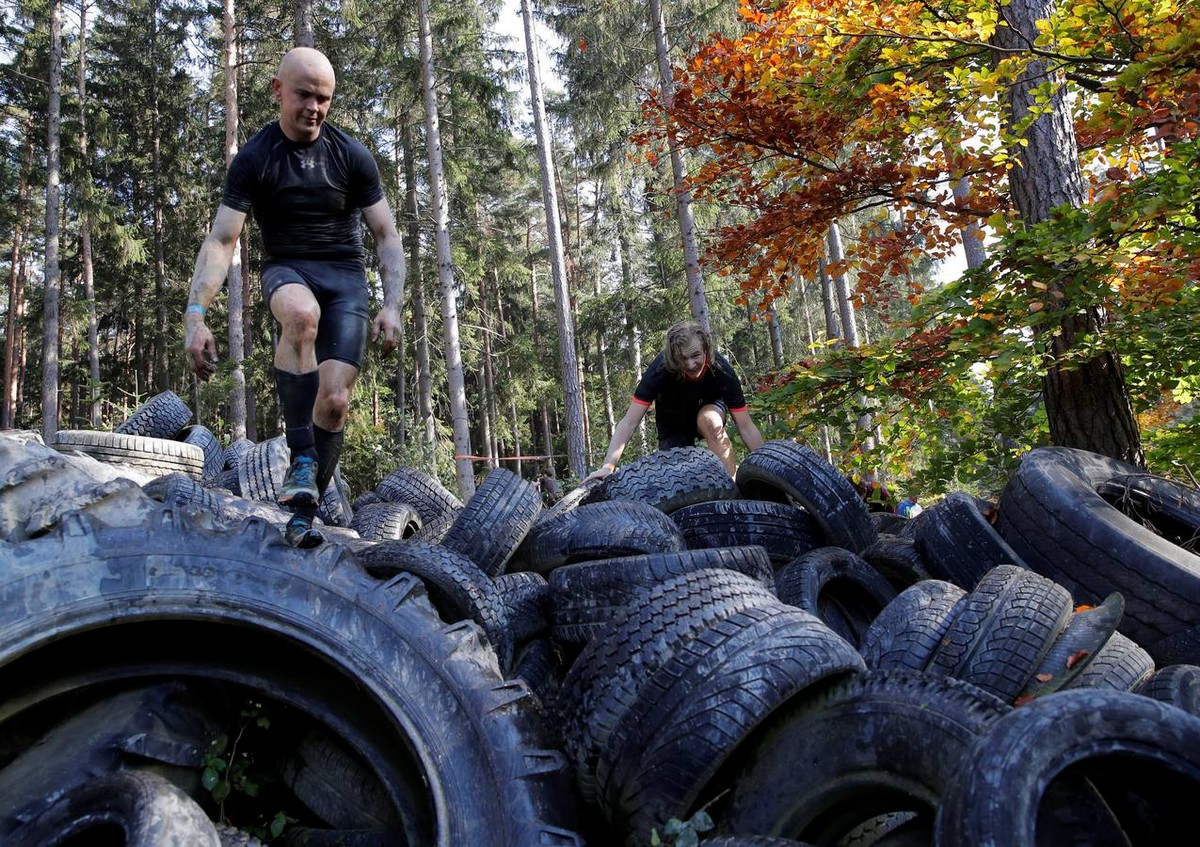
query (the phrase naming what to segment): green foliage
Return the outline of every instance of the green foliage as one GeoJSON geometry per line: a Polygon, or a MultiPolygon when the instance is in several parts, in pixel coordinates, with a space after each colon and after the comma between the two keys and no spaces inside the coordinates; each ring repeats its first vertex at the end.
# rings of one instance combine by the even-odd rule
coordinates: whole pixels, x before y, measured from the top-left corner
{"type": "MultiPolygon", "coordinates": [[[[201,784],[218,806],[220,820],[227,820],[226,804],[238,798],[258,799],[264,780],[269,779],[258,767],[257,756],[266,747],[272,723],[263,702],[251,700],[242,707],[232,739],[229,732],[222,732],[209,743],[201,762],[201,784]]],[[[283,811],[278,811],[266,822],[259,824],[239,824],[242,829],[260,838],[277,838],[289,824],[297,823],[297,819],[289,816],[283,811]]]]}
{"type": "Polygon", "coordinates": [[[652,829],[650,839],[651,847],[697,847],[701,835],[712,830],[714,826],[712,818],[702,809],[685,821],[673,817],[664,827],[661,836],[656,829],[652,829]]]}

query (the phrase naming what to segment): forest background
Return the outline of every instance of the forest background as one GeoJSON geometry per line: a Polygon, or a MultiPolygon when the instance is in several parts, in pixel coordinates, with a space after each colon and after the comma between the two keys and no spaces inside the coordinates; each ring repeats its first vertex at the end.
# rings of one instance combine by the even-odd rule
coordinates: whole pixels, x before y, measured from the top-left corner
{"type": "MultiPolygon", "coordinates": [[[[1,428],[111,428],[151,394],[174,389],[222,439],[263,439],[281,431],[270,375],[272,325],[258,297],[259,243],[252,225],[209,322],[221,341],[217,378],[201,385],[183,367],[181,319],[196,251],[218,203],[227,156],[275,115],[268,80],[285,49],[308,42],[330,55],[339,77],[331,120],[366,142],[378,159],[409,257],[404,340],[399,358],[368,357],[353,400],[344,470],[357,492],[399,465],[420,467],[471,491],[475,473],[494,466],[577,479],[598,461],[641,371],[673,321],[692,316],[708,324],[748,388],[764,435],[808,441],[850,474],[876,468],[897,488],[927,496],[956,488],[994,494],[1025,450],[1047,442],[1085,447],[1187,479],[1200,454],[1194,399],[1200,380],[1200,168],[1200,14],[1185,0],[934,0],[721,0],[543,2],[532,11],[559,36],[553,71],[565,91],[549,90],[523,42],[496,36],[498,18],[517,14],[490,0],[403,3],[135,0],[73,6],[58,0],[5,0],[0,10],[0,270],[5,279],[1,428]],[[968,268],[946,280],[945,263],[968,268]]],[[[627,459],[654,448],[652,428],[632,443],[627,459]]]]}

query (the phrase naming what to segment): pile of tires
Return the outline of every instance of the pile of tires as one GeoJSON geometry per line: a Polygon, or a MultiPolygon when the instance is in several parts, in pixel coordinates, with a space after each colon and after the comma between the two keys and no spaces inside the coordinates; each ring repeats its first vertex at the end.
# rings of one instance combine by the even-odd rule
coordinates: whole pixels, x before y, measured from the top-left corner
{"type": "MultiPolygon", "coordinates": [[[[0,448],[25,457],[0,486],[4,569],[0,578],[0,798],[0,839],[40,821],[59,827],[66,797],[122,794],[130,807],[199,802],[202,816],[262,829],[212,801],[212,738],[267,703],[282,730],[258,755],[275,763],[269,801],[249,805],[284,814],[292,843],[671,845],[707,832],[711,847],[814,845],[1160,845],[1190,838],[1186,799],[1200,787],[1200,656],[1190,533],[1200,519],[1195,491],[1077,451],[1032,451],[995,505],[956,491],[912,520],[870,513],[849,482],[815,452],[791,441],[771,441],[744,461],[733,481],[708,450],[685,448],[653,454],[544,510],[536,486],[503,469],[491,471],[465,503],[421,471],[400,467],[343,507],[351,521],[314,552],[283,546],[269,500],[273,447],[231,444],[224,465],[265,499],[253,502],[179,473],[96,498],[77,491],[59,511],[45,508],[52,458],[0,438],[0,448]],[[70,761],[65,752],[100,723],[117,728],[70,761]],[[93,780],[148,770],[168,779],[99,784],[93,780]],[[149,726],[149,741],[131,741],[132,728],[149,726]]],[[[247,836],[216,827],[217,844],[247,836]]]]}

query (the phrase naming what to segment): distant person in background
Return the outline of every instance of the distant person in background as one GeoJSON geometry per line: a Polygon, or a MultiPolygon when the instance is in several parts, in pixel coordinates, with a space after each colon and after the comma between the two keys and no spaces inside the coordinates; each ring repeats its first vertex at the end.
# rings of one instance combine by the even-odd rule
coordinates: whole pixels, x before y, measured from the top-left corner
{"type": "Polygon", "coordinates": [[[900,501],[896,509],[896,513],[903,517],[909,518],[913,518],[922,513],[923,509],[915,495],[909,495],[900,501]]]}
{"type": "Polygon", "coordinates": [[[741,384],[728,361],[714,350],[710,334],[698,322],[686,321],[672,326],[667,332],[664,348],[652,361],[639,381],[627,412],[615,428],[602,466],[585,478],[584,483],[602,479],[613,473],[628,442],[651,406],[655,408],[659,450],[693,445],[702,437],[732,477],[736,470],[732,445],[725,428],[726,415],[731,415],[743,441],[752,452],[764,442],[749,413],[741,384]]]}

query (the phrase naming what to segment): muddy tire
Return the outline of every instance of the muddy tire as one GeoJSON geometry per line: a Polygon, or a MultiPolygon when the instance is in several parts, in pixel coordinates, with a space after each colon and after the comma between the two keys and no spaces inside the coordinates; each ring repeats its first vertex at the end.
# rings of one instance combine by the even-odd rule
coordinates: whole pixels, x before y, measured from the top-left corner
{"type": "Polygon", "coordinates": [[[242,456],[238,468],[238,476],[241,496],[251,500],[275,503],[281,486],[290,466],[290,454],[284,436],[279,436],[257,443],[242,456]]]}
{"type": "Polygon", "coordinates": [[[0,689],[4,715],[39,709],[51,696],[85,692],[110,680],[177,675],[236,681],[331,728],[371,765],[403,819],[408,844],[477,845],[580,844],[569,828],[575,813],[567,796],[562,755],[547,747],[535,699],[524,685],[504,681],[475,623],[444,624],[435,614],[420,580],[405,573],[383,582],[367,576],[352,554],[331,544],[306,552],[289,547],[276,529],[251,518],[234,533],[198,531],[178,509],[162,508],[143,527],[110,529],[79,514],[65,517],[57,533],[3,549],[8,566],[0,571],[0,595],[23,600],[0,605],[0,689]]]}
{"type": "Polygon", "coordinates": [[[43,813],[8,836],[4,843],[10,847],[55,847],[62,844],[117,843],[101,839],[119,830],[124,836],[120,843],[132,847],[222,847],[213,823],[187,794],[163,777],[145,771],[124,771],[94,778],[69,792],[43,813]]]}
{"type": "Polygon", "coordinates": [[[357,508],[349,527],[356,531],[364,539],[377,542],[391,540],[399,540],[411,538],[420,528],[420,519],[413,507],[406,503],[379,502],[357,508]]]}
{"type": "Polygon", "coordinates": [[[216,481],[224,470],[225,458],[225,451],[217,437],[213,432],[203,425],[193,425],[183,429],[180,434],[183,442],[200,447],[204,455],[204,462],[201,480],[206,484],[210,484],[216,481]]]}

